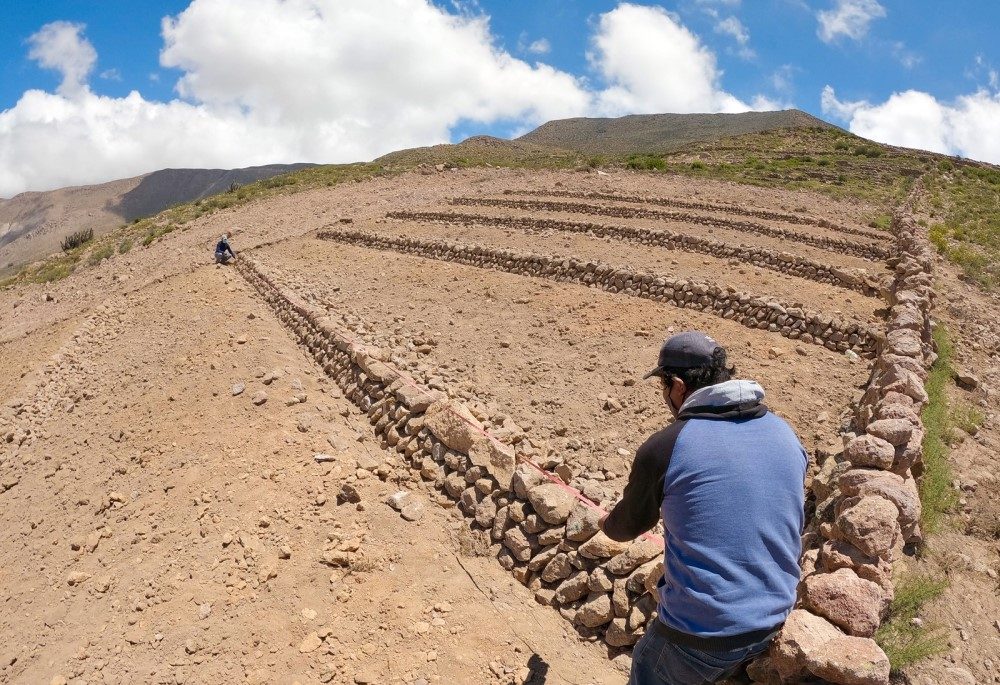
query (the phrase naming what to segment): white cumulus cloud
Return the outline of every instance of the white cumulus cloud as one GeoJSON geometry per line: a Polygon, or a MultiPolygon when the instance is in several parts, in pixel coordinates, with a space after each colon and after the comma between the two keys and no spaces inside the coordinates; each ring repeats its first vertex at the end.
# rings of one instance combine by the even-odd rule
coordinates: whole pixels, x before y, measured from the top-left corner
{"type": "Polygon", "coordinates": [[[57,21],[45,25],[36,33],[29,37],[28,42],[30,46],[29,58],[38,62],[42,66],[59,72],[63,79],[58,92],[72,94],[81,88],[97,60],[97,53],[93,46],[82,35],[84,24],[57,21]]]}
{"type": "Polygon", "coordinates": [[[861,40],[868,32],[871,24],[874,20],[886,17],[886,9],[876,0],[836,0],[832,9],[818,11],[817,18],[819,23],[818,34],[822,41],[829,43],[833,42],[842,36],[855,40],[861,40]]]}
{"type": "MultiPolygon", "coordinates": [[[[177,97],[167,102],[149,101],[136,91],[120,99],[94,93],[87,82],[98,57],[79,24],[60,22],[46,25],[30,39],[30,59],[63,75],[58,91],[28,90],[12,108],[0,112],[0,196],[131,176],[166,167],[234,167],[277,162],[342,162],[369,159],[394,149],[446,142],[457,125],[500,123],[523,129],[554,118],[646,112],[730,112],[776,106],[758,95],[748,105],[723,89],[715,55],[672,15],[656,7],[623,4],[599,18],[589,56],[601,83],[590,85],[582,78],[542,63],[530,64],[500,48],[483,13],[467,9],[454,14],[426,0],[193,0],[181,14],[163,20],[161,66],[181,72],[175,86],[177,97]]],[[[529,52],[543,53],[541,43],[529,52]]]]}
{"type": "MultiPolygon", "coordinates": [[[[677,112],[735,112],[755,109],[721,88],[721,75],[715,54],[673,15],[658,7],[622,4],[601,16],[589,58],[608,84],[607,88],[598,94],[597,111],[611,116],[629,113],[677,112]]],[[[771,104],[763,101],[754,104],[771,104]]]]}
{"type": "Polygon", "coordinates": [[[885,143],[968,157],[994,163],[1000,162],[1000,94],[982,90],[958,98],[952,103],[944,103],[928,93],[912,90],[895,93],[881,104],[873,104],[867,101],[843,101],[838,99],[833,88],[827,85],[822,92],[822,108],[826,114],[847,122],[851,132],[870,139],[885,143]]]}
{"type": "Polygon", "coordinates": [[[526,48],[528,52],[535,54],[548,54],[551,50],[551,44],[547,39],[541,38],[530,43],[526,48]]]}
{"type": "Polygon", "coordinates": [[[744,59],[751,59],[755,57],[755,53],[753,49],[749,47],[750,37],[749,31],[741,21],[735,16],[730,16],[716,23],[715,30],[719,34],[729,35],[736,42],[738,49],[738,54],[744,59]]]}

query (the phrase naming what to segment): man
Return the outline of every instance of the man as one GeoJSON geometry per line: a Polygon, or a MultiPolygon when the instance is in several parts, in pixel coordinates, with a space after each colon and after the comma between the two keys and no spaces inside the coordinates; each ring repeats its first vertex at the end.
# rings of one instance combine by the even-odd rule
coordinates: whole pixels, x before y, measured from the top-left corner
{"type": "Polygon", "coordinates": [[[215,248],[215,259],[217,264],[227,264],[230,259],[235,259],[236,255],[229,243],[230,232],[226,231],[217,244],[215,248]]]}
{"type": "Polygon", "coordinates": [[[634,649],[630,685],[703,685],[734,677],[748,659],[764,651],[785,620],[796,599],[804,513],[804,481],[808,457],[790,426],[762,405],[764,391],[754,380],[730,380],[736,369],[727,367],[726,351],[703,332],[684,332],[668,338],[661,347],[657,366],[644,377],[659,377],[664,399],[677,420],[648,439],[637,452],[622,500],[601,522],[602,530],[612,539],[625,542],[649,530],[661,519],[664,526],[664,574],[658,583],[658,614],[634,649]]]}

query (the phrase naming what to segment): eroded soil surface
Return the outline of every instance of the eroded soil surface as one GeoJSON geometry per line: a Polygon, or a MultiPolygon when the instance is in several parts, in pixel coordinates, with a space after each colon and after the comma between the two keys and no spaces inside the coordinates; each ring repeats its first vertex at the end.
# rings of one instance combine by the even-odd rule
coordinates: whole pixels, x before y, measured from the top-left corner
{"type": "MultiPolygon", "coordinates": [[[[726,260],[591,238],[383,220],[390,210],[449,210],[454,197],[503,197],[509,189],[595,191],[757,207],[866,229],[874,208],[811,195],[656,175],[555,173],[484,169],[380,179],[284,196],[203,217],[153,243],[47,286],[31,285],[0,292],[0,435],[12,441],[0,443],[0,683],[196,683],[622,683],[629,660],[580,637],[555,611],[541,606],[485,551],[468,544],[468,527],[451,502],[409,475],[396,455],[379,449],[364,418],[310,360],[235,271],[210,265],[212,247],[223,230],[233,230],[236,250],[254,249],[263,269],[300,296],[326,307],[361,339],[389,351],[400,365],[474,404],[492,425],[517,424],[551,463],[565,462],[586,493],[610,504],[618,496],[637,444],[668,419],[654,383],[640,380],[666,333],[691,328],[706,330],[728,347],[741,375],[762,381],[771,406],[789,420],[811,452],[836,446],[841,417],[867,377],[867,363],[701,313],[587,288],[317,240],[310,233],[345,219],[362,229],[585,257],[728,283],[753,292],[789,298],[822,312],[877,324],[879,301],[856,293],[726,260]],[[413,490],[428,502],[423,519],[405,522],[384,500],[400,489],[413,490]],[[337,503],[344,483],[356,488],[361,503],[337,503]]],[[[955,329],[961,366],[974,369],[982,382],[973,393],[954,389],[955,398],[981,406],[987,422],[953,452],[963,501],[956,525],[935,537],[917,569],[948,574],[952,587],[926,614],[946,630],[951,651],[912,670],[913,683],[962,682],[962,668],[977,682],[1000,680],[997,586],[997,390],[996,301],[970,290],[943,266],[939,314],[955,329]]],[[[659,227],[790,252],[825,263],[886,274],[881,264],[798,243],[674,222],[659,227]]],[[[835,230],[760,219],[765,224],[841,238],[835,230]]],[[[656,221],[595,219],[657,227],[656,221]]]]}

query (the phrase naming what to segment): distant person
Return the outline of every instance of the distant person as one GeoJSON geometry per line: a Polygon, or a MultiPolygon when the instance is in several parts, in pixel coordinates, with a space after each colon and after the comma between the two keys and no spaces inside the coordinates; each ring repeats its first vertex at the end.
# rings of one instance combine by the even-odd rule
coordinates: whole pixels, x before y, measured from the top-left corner
{"type": "Polygon", "coordinates": [[[236,258],[235,252],[233,251],[229,242],[230,232],[226,231],[222,236],[215,248],[215,259],[217,264],[227,264],[230,260],[236,258]]]}
{"type": "Polygon", "coordinates": [[[621,500],[601,522],[601,529],[613,540],[628,541],[653,528],[661,519],[664,527],[664,575],[658,580],[658,614],[634,649],[629,685],[703,685],[738,676],[745,662],[766,650],[795,603],[804,519],[804,482],[808,458],[793,430],[763,404],[764,390],[755,381],[731,379],[736,369],[727,366],[727,352],[705,333],[685,332],[669,337],[661,347],[657,366],[644,377],[659,377],[664,399],[676,420],[649,438],[638,450],[621,500]]]}

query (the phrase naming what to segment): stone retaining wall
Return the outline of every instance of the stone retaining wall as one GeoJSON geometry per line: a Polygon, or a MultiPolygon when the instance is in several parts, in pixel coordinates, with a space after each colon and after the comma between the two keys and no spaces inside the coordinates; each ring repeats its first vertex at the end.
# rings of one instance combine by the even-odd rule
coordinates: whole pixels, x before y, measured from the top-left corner
{"type": "Polygon", "coordinates": [[[822,345],[833,351],[851,352],[868,357],[875,355],[879,335],[862,323],[845,321],[772,300],[766,300],[729,288],[649,273],[636,272],[593,261],[475,246],[405,237],[396,237],[361,231],[326,229],[317,234],[318,238],[463,264],[563,282],[573,282],[700,311],[738,322],[745,326],[777,333],[791,339],[822,345]]]}
{"type": "Polygon", "coordinates": [[[386,214],[387,218],[420,221],[434,221],[472,225],[492,225],[521,230],[528,232],[550,230],[579,233],[648,245],[709,255],[723,259],[735,259],[763,268],[855,291],[868,296],[880,297],[883,290],[878,280],[861,270],[841,269],[785,252],[743,245],[736,246],[712,239],[687,235],[664,229],[653,229],[516,216],[489,216],[444,212],[393,211],[386,214]]]}
{"type": "Polygon", "coordinates": [[[244,252],[235,267],[275,311],[277,315],[351,401],[367,414],[385,449],[395,450],[420,476],[457,501],[478,541],[519,581],[534,591],[537,602],[554,607],[585,636],[597,636],[613,649],[634,645],[655,613],[656,602],[647,591],[662,573],[662,546],[653,540],[641,539],[631,543],[613,542],[597,529],[601,512],[577,491],[529,464],[516,462],[515,447],[487,433],[465,405],[413,381],[334,325],[320,309],[313,308],[291,293],[280,290],[244,252]]]}
{"type": "Polygon", "coordinates": [[[879,245],[814,235],[764,225],[756,222],[742,221],[678,212],[637,208],[594,205],[582,203],[484,198],[453,198],[450,203],[461,206],[481,206],[540,211],[576,213],[632,219],[647,219],[675,221],[749,233],[793,241],[874,261],[883,261],[891,256],[889,250],[879,245]]]}
{"type": "Polygon", "coordinates": [[[504,190],[505,195],[541,197],[560,197],[603,200],[626,203],[645,204],[695,210],[717,212],[800,225],[812,225],[842,233],[856,235],[877,240],[885,240],[890,238],[890,234],[847,227],[824,219],[745,207],[680,200],[671,198],[637,196],[585,191],[586,192],[556,190],[504,190]]]}
{"type": "Polygon", "coordinates": [[[910,214],[901,212],[893,220],[900,255],[890,263],[895,269],[885,341],[881,344],[864,395],[855,409],[854,434],[846,435],[844,451],[823,463],[811,486],[817,511],[805,538],[808,550],[804,556],[800,599],[767,658],[755,663],[757,677],[768,683],[814,675],[834,682],[885,685],[889,682],[889,662],[872,638],[887,614],[894,593],[893,562],[900,558],[905,546],[920,542],[921,506],[916,478],[921,472],[923,429],[920,412],[928,400],[924,387],[928,369],[935,359],[931,341],[932,256],[918,224],[910,214]]]}

